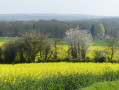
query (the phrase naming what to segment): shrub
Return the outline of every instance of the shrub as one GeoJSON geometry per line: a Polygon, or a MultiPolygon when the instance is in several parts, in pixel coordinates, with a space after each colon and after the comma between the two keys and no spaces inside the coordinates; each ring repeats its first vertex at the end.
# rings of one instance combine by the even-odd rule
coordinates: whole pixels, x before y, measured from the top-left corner
{"type": "Polygon", "coordinates": [[[89,57],[85,57],[87,58],[83,59],[83,62],[94,62],[94,60],[89,57]]]}
{"type": "Polygon", "coordinates": [[[3,63],[4,62],[2,58],[3,53],[1,52],[3,52],[1,46],[0,49],[0,63],[3,63]]]}
{"type": "Polygon", "coordinates": [[[18,50],[16,44],[14,42],[10,42],[5,44],[4,45],[4,50],[3,54],[4,54],[5,63],[10,63],[8,64],[12,63],[15,63],[15,59],[17,55],[18,50]]]}
{"type": "Polygon", "coordinates": [[[103,51],[101,50],[93,50],[93,58],[95,62],[106,62],[107,60],[105,55],[103,51]]]}

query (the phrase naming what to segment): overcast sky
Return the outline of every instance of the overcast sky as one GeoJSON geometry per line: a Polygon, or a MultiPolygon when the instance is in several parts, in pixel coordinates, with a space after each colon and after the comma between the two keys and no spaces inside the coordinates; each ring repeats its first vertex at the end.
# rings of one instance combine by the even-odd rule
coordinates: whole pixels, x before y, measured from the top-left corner
{"type": "Polygon", "coordinates": [[[94,15],[111,16],[119,16],[119,0],[0,0],[0,14],[15,14],[22,13],[20,14],[25,13],[46,13],[63,14],[87,14],[94,15]]]}

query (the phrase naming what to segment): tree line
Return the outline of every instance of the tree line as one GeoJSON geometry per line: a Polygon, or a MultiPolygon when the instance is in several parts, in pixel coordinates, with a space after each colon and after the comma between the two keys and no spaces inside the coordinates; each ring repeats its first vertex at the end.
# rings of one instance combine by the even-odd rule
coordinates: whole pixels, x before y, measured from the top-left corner
{"type": "Polygon", "coordinates": [[[36,21],[22,21],[6,22],[4,21],[0,22],[0,36],[3,37],[17,37],[21,36],[21,34],[33,29],[39,31],[44,34],[49,34],[49,37],[54,38],[54,37],[57,38],[64,38],[66,30],[70,29],[71,28],[75,29],[75,27],[79,27],[83,30],[87,30],[89,34],[90,33],[94,39],[102,39],[105,35],[109,35],[107,36],[117,38],[119,30],[119,20],[111,19],[107,20],[109,19],[102,19],[100,20],[91,20],[75,21],[60,21],[54,20],[46,21],[42,20],[36,21]]]}
{"type": "MultiPolygon", "coordinates": [[[[88,48],[91,46],[92,46],[92,37],[90,33],[89,34],[87,30],[82,30],[78,27],[74,29],[72,28],[68,29],[65,33],[65,34],[64,38],[68,41],[69,45],[68,50],[66,53],[69,55],[64,58],[63,59],[58,57],[58,48],[59,50],[57,43],[61,40],[59,39],[54,38],[54,43],[51,43],[48,38],[49,35],[47,34],[43,34],[37,31],[33,30],[31,30],[21,35],[21,37],[14,41],[11,41],[6,43],[2,46],[0,48],[0,63],[10,63],[8,64],[15,63],[26,63],[43,62],[57,62],[61,61],[78,62],[114,62],[114,58],[115,54],[117,54],[119,49],[116,45],[118,41],[116,40],[107,40],[107,46],[103,51],[101,50],[94,50],[93,53],[94,58],[92,60],[91,58],[86,56],[88,48]],[[36,60],[37,57],[37,62],[36,60]]],[[[119,60],[115,61],[116,62],[119,60]]]]}

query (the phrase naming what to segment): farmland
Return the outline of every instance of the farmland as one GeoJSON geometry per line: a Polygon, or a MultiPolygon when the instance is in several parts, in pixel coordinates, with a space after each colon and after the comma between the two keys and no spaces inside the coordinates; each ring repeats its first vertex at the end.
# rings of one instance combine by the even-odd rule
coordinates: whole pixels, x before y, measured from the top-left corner
{"type": "Polygon", "coordinates": [[[16,40],[20,37],[0,37],[0,42],[7,42],[12,40],[16,40]]]}
{"type": "MultiPolygon", "coordinates": [[[[57,46],[58,48],[58,58],[64,59],[65,58],[69,55],[67,54],[68,50],[68,45],[59,45],[57,46]]],[[[92,55],[92,51],[95,50],[101,50],[105,47],[101,46],[92,46],[88,49],[87,56],[91,58],[94,57],[92,55]]],[[[4,45],[5,42],[0,42],[0,46],[4,45]]],[[[52,47],[52,49],[53,49],[53,48],[52,47]]],[[[37,57],[36,56],[36,58],[37,58],[37,57]]]]}
{"type": "MultiPolygon", "coordinates": [[[[94,46],[106,46],[105,40],[92,40],[94,46]]],[[[16,40],[20,37],[0,37],[0,42],[7,42],[12,40],[16,40]]],[[[68,45],[68,42],[64,39],[62,37],[58,43],[58,45],[68,45]]],[[[52,44],[54,41],[54,39],[53,38],[49,38],[49,40],[52,44]]]]}
{"type": "Polygon", "coordinates": [[[5,0],[1,0],[0,10],[0,90],[119,90],[119,13],[115,10],[118,10],[119,6],[117,1],[109,0],[101,0],[97,1],[93,0],[92,1],[80,0],[50,0],[50,2],[47,0],[35,0],[25,1],[21,0],[17,1],[13,0],[7,3],[5,0]]]}
{"type": "Polygon", "coordinates": [[[76,89],[89,86],[94,83],[99,82],[107,81],[111,81],[119,79],[119,64],[103,63],[35,63],[33,64],[23,64],[9,65],[5,65],[1,64],[0,67],[0,89],[3,90],[10,90],[17,89],[21,90],[32,89],[36,90],[39,89],[44,90],[48,89],[53,90],[55,89],[60,90],[62,89],[67,90],[71,89],[76,89]]]}
{"type": "MultiPolygon", "coordinates": [[[[67,42],[65,41],[67,40],[61,39],[61,41],[59,41],[57,46],[58,52],[57,50],[58,56],[58,58],[63,59],[65,59],[67,57],[72,57],[70,56],[69,56],[67,52],[68,52],[68,47],[69,47],[67,42]]],[[[93,40],[94,46],[90,46],[88,50],[87,49],[87,53],[86,56],[92,58],[93,58],[93,50],[104,50],[106,47],[106,42],[103,40],[93,40]]],[[[0,40],[0,46],[4,45],[4,43],[15,40],[16,40],[20,37],[1,37],[0,40]]],[[[119,59],[118,55],[115,55],[114,58],[115,60],[119,59]]],[[[54,43],[53,39],[48,39],[53,43],[54,43]]],[[[37,59],[39,57],[36,57],[36,61],[37,59]]],[[[54,49],[54,47],[51,48],[54,49]]]]}
{"type": "MultiPolygon", "coordinates": [[[[72,57],[70,56],[69,56],[67,52],[68,52],[68,47],[70,46],[66,45],[57,45],[58,51],[57,50],[58,56],[58,58],[62,59],[62,60],[66,58],[67,57],[72,57]]],[[[90,46],[88,50],[87,49],[87,53],[86,56],[92,58],[93,58],[93,50],[103,50],[107,47],[105,46],[90,46]]],[[[115,60],[119,59],[119,57],[117,53],[114,57],[115,60]]],[[[5,42],[0,42],[0,46],[4,45],[5,42]]],[[[37,60],[38,56],[37,58],[36,56],[36,62],[37,60]]],[[[54,49],[54,47],[51,48],[54,49]]],[[[13,40],[13,39],[12,38],[12,40],[13,40]]],[[[39,55],[39,54],[38,53],[38,55],[39,55]]]]}
{"type": "Polygon", "coordinates": [[[96,89],[101,90],[119,90],[119,81],[104,81],[106,82],[102,82],[96,83],[88,87],[83,88],[80,90],[98,90],[96,89]]]}
{"type": "MultiPolygon", "coordinates": [[[[107,86],[107,88],[117,89],[118,87],[118,85],[117,84],[114,88],[112,85],[114,85],[117,80],[119,80],[119,64],[117,63],[72,63],[62,62],[58,63],[54,62],[56,63],[34,63],[26,64],[28,63],[22,64],[0,64],[0,90],[12,90],[16,89],[21,90],[39,90],[37,89],[44,90],[71,90],[78,89],[85,90],[96,89],[94,88],[101,90],[101,89],[105,89],[105,87],[99,85],[102,85],[104,82],[104,85],[109,85],[106,83],[110,83],[110,86],[107,86]]],[[[62,42],[57,45],[58,51],[58,58],[64,59],[65,58],[69,55],[67,53],[68,49],[68,45],[64,44],[61,44],[67,42],[63,39],[60,41],[62,42]]],[[[93,42],[99,43],[102,42],[101,45],[103,46],[92,46],[88,49],[87,54],[87,56],[91,58],[93,57],[92,52],[94,50],[102,50],[106,47],[104,43],[104,41],[94,40],[93,42]]],[[[5,38],[1,38],[0,46],[1,46],[6,42],[10,41],[11,40],[15,40],[18,38],[10,38],[5,40],[5,38]]],[[[51,40],[52,43],[53,41],[53,39],[49,39],[51,40]]]]}

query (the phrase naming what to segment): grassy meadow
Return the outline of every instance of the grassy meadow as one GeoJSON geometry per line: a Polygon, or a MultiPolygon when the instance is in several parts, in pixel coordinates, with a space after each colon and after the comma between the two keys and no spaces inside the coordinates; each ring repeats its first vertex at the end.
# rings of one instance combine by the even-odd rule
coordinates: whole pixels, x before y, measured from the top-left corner
{"type": "MultiPolygon", "coordinates": [[[[105,40],[92,40],[94,46],[106,46],[105,40]]],[[[12,40],[16,40],[20,37],[0,37],[0,42],[7,42],[12,40]]],[[[62,39],[59,39],[58,45],[68,45],[68,43],[65,39],[61,38],[62,39]]],[[[49,38],[49,41],[52,43],[54,43],[54,39],[53,38],[49,38]]]]}
{"type": "Polygon", "coordinates": [[[16,40],[20,37],[0,37],[0,42],[7,42],[12,40],[16,40]]]}
{"type": "MultiPolygon", "coordinates": [[[[106,44],[105,40],[92,40],[93,46],[106,46],[106,44]]],[[[59,39],[59,42],[56,44],[61,45],[68,45],[68,42],[64,39],[59,39]]],[[[54,40],[53,38],[52,38],[49,39],[53,44],[54,40]]]]}
{"type": "Polygon", "coordinates": [[[88,87],[83,88],[80,90],[119,90],[119,81],[107,81],[103,82],[95,83],[94,84],[88,87]]]}

